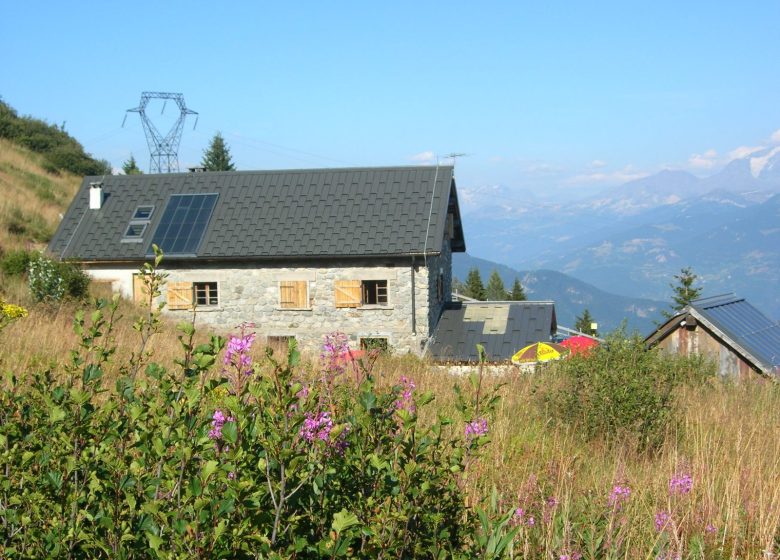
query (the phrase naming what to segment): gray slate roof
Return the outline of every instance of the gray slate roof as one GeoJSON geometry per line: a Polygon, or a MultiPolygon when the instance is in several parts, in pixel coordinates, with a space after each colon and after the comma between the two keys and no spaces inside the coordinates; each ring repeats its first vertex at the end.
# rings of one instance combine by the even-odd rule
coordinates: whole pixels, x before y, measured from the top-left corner
{"type": "Polygon", "coordinates": [[[447,304],[433,334],[433,341],[427,349],[432,358],[438,361],[467,362],[478,362],[476,344],[482,344],[485,348],[488,362],[508,361],[519,350],[525,346],[540,341],[550,341],[557,328],[556,316],[553,302],[463,302],[447,304]]]}
{"type": "Polygon", "coordinates": [[[780,366],[780,324],[773,322],[743,298],[736,297],[733,293],[701,299],[691,302],[690,307],[728,337],[731,341],[735,342],[744,349],[760,363],[757,364],[767,373],[780,366]]]}
{"type": "Polygon", "coordinates": [[[381,256],[436,254],[441,251],[448,210],[454,213],[455,231],[452,247],[455,252],[465,250],[452,166],[403,167],[188,173],[120,176],[86,177],[48,247],[55,256],[86,261],[142,261],[150,251],[150,242],[171,194],[217,193],[219,197],[197,254],[196,259],[249,259],[381,256]],[[141,243],[121,242],[134,210],[141,205],[154,205],[155,209],[141,243]],[[90,182],[102,181],[105,198],[101,210],[88,209],[90,182]]]}

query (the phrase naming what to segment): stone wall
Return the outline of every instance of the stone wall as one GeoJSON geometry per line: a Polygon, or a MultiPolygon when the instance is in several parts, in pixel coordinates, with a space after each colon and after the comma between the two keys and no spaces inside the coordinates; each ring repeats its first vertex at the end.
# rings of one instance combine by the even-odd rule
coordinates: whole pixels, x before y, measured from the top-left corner
{"type": "MultiPolygon", "coordinates": [[[[441,270],[444,277],[444,300],[449,299],[451,291],[451,259],[449,243],[445,243],[446,251],[442,256],[428,258],[416,257],[413,267],[411,259],[325,262],[318,266],[293,267],[282,264],[269,265],[212,263],[199,265],[196,269],[177,266],[175,262],[167,263],[168,282],[217,282],[219,303],[215,306],[199,306],[196,322],[222,332],[233,330],[235,326],[245,321],[255,323],[255,329],[259,336],[295,336],[301,347],[314,351],[319,348],[324,334],[338,330],[349,334],[352,348],[360,348],[360,338],[386,338],[393,351],[420,353],[440,316],[443,303],[437,296],[437,277],[441,270]],[[335,281],[350,280],[388,280],[388,304],[354,308],[335,308],[335,281]],[[279,281],[304,280],[308,282],[311,305],[309,309],[281,309],[279,297],[279,281]],[[414,282],[414,299],[411,291],[414,282]]],[[[87,270],[94,279],[112,282],[112,287],[130,299],[133,295],[133,274],[138,267],[106,268],[93,266],[87,270]]],[[[168,315],[189,317],[189,311],[167,310],[168,315]]]]}

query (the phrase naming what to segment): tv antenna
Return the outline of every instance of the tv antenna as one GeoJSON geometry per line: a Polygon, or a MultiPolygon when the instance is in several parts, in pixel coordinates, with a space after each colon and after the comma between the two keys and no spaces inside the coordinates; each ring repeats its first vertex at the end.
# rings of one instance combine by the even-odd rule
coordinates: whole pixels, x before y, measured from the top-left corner
{"type": "Polygon", "coordinates": [[[127,117],[127,113],[132,112],[139,113],[150,152],[150,173],[165,173],[178,172],[178,151],[183,130],[183,125],[187,115],[196,115],[196,120],[192,130],[197,126],[197,117],[198,113],[187,108],[182,93],[151,92],[142,92],[139,107],[127,110],[122,124],[123,128],[127,117]],[[146,109],[149,103],[153,99],[163,100],[162,114],[165,109],[168,100],[173,100],[179,108],[179,117],[165,136],[160,133],[147,114],[146,109]]]}
{"type": "Polygon", "coordinates": [[[457,160],[457,158],[470,156],[472,154],[464,153],[459,153],[453,152],[444,156],[442,156],[446,159],[452,159],[453,161],[453,166],[454,166],[457,160]]]}

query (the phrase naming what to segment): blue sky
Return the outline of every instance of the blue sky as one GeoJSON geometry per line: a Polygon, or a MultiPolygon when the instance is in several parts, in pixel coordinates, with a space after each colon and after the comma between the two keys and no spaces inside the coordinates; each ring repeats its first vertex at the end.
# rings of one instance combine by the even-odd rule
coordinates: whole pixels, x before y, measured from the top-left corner
{"type": "MultiPolygon", "coordinates": [[[[214,131],[222,131],[240,169],[414,164],[453,152],[469,153],[456,164],[461,189],[491,184],[555,193],[583,194],[666,168],[685,169],[706,176],[727,162],[738,148],[780,144],[780,2],[769,0],[748,3],[706,2],[330,2],[265,3],[257,2],[30,2],[3,2],[0,24],[0,96],[19,111],[65,126],[92,153],[119,166],[132,152],[145,169],[149,156],[138,116],[131,113],[122,129],[125,110],[137,106],[142,91],[183,92],[189,108],[199,112],[197,130],[186,124],[180,152],[181,166],[196,164],[214,131]]],[[[155,121],[164,129],[175,114],[170,105],[155,121]]]]}

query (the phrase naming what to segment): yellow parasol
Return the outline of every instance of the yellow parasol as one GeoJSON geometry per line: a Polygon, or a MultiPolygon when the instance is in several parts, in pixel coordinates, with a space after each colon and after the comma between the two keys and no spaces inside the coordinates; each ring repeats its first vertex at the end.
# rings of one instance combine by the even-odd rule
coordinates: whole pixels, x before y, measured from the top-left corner
{"type": "Polygon", "coordinates": [[[550,342],[537,342],[523,348],[513,355],[511,359],[512,363],[517,365],[556,360],[568,354],[569,350],[563,346],[550,342]]]}

